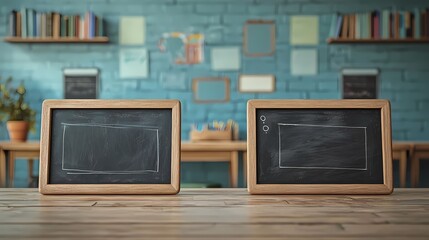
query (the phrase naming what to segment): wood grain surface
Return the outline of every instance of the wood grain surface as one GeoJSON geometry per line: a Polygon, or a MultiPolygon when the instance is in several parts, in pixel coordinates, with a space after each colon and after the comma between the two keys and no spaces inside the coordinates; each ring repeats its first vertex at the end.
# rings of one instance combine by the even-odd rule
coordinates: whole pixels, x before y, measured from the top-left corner
{"type": "Polygon", "coordinates": [[[6,42],[15,43],[86,43],[84,44],[91,43],[108,43],[110,38],[106,37],[95,37],[90,39],[70,38],[64,38],[66,37],[60,38],[31,38],[11,37],[8,37],[4,38],[5,43],[6,42]]]}
{"type": "Polygon", "coordinates": [[[117,239],[226,239],[230,238],[253,239],[305,239],[309,238],[324,239],[355,239],[364,237],[374,239],[429,239],[429,189],[398,189],[391,195],[372,196],[368,195],[353,196],[349,195],[249,195],[245,189],[184,189],[177,195],[41,195],[34,189],[0,189],[0,238],[5,239],[117,239]]]}

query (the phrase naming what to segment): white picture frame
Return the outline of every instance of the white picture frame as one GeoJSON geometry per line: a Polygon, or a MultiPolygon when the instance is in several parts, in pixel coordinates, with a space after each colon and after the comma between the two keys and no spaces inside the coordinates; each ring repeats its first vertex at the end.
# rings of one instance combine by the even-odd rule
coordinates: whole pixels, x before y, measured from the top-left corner
{"type": "Polygon", "coordinates": [[[253,74],[251,75],[243,74],[239,76],[238,87],[239,92],[255,93],[262,92],[274,92],[275,90],[275,77],[274,75],[266,74],[261,74],[257,75],[253,74]]]}

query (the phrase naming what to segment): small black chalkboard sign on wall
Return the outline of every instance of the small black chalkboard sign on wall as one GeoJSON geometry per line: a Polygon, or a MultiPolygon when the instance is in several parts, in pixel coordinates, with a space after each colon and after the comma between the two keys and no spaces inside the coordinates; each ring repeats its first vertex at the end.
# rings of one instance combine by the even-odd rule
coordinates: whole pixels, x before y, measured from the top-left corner
{"type": "Polygon", "coordinates": [[[44,194],[176,194],[179,190],[180,132],[180,102],[176,100],[48,100],[43,103],[41,141],[40,176],[40,192],[44,194]]]}
{"type": "Polygon", "coordinates": [[[379,69],[342,69],[342,94],[344,99],[377,99],[378,95],[379,75],[379,69]]]}
{"type": "Polygon", "coordinates": [[[97,99],[99,92],[99,70],[96,68],[68,68],[63,70],[64,84],[64,99],[97,99]]]}
{"type": "Polygon", "coordinates": [[[390,105],[387,100],[249,100],[247,109],[248,129],[248,191],[253,194],[388,194],[392,192],[392,171],[390,105]]]}

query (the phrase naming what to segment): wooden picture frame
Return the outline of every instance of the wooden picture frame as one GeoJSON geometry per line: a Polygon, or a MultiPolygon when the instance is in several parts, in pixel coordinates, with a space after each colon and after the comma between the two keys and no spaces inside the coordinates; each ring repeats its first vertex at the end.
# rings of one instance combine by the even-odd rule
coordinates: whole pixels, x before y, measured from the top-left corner
{"type": "Polygon", "coordinates": [[[194,78],[192,81],[193,98],[195,103],[217,103],[228,102],[230,99],[230,79],[227,77],[208,77],[204,78],[194,78]],[[198,84],[203,83],[207,83],[209,82],[224,82],[225,86],[225,90],[224,88],[225,95],[223,99],[220,98],[216,99],[203,99],[199,98],[198,84]]]}
{"type": "Polygon", "coordinates": [[[44,100],[42,110],[42,121],[40,151],[40,164],[39,191],[43,194],[175,194],[179,192],[180,188],[180,173],[181,113],[181,108],[179,100],[44,100]],[[171,175],[169,184],[51,184],[49,178],[50,170],[51,138],[52,132],[53,112],[56,108],[61,110],[68,109],[92,109],[96,110],[113,109],[117,110],[136,109],[171,109],[171,175]]]}
{"type": "MultiPolygon", "coordinates": [[[[275,53],[276,37],[275,22],[272,20],[247,20],[243,28],[243,50],[245,55],[249,57],[255,57],[270,56],[274,54],[275,53]],[[270,45],[270,49],[266,51],[254,52],[250,51],[249,48],[250,44],[249,39],[249,26],[253,26],[254,25],[260,25],[264,26],[265,25],[269,28],[270,34],[270,41],[269,39],[270,45]]],[[[260,35],[263,36],[264,34],[260,35]]]]}
{"type": "Polygon", "coordinates": [[[248,162],[247,175],[248,191],[252,194],[389,194],[393,191],[392,168],[392,157],[391,124],[390,103],[386,100],[249,100],[247,106],[247,122],[248,126],[247,131],[248,138],[247,145],[248,150],[247,155],[248,162]],[[383,184],[290,184],[258,184],[257,161],[257,111],[260,109],[290,109],[294,110],[311,109],[327,109],[331,110],[350,109],[354,110],[369,109],[380,109],[381,142],[382,164],[380,168],[383,172],[382,178],[383,184]]]}
{"type": "Polygon", "coordinates": [[[265,74],[257,74],[259,75],[253,74],[242,74],[239,76],[238,85],[238,90],[239,92],[248,93],[267,93],[274,92],[276,87],[275,79],[275,75],[265,74]],[[246,78],[261,78],[261,79],[257,81],[265,81],[269,83],[267,84],[272,86],[269,86],[265,89],[260,88],[262,89],[259,90],[255,88],[250,90],[243,87],[243,82],[246,78]]]}

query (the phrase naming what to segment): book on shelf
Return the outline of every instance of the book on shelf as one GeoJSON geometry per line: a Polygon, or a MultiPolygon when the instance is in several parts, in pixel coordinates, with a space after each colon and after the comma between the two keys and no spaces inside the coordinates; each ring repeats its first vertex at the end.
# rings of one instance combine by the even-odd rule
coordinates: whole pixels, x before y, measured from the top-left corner
{"type": "Polygon", "coordinates": [[[421,26],[420,22],[421,24],[420,18],[421,20],[421,14],[419,9],[415,9],[414,12],[414,24],[415,26],[414,31],[414,35],[416,38],[420,38],[421,37],[421,33],[420,28],[421,30],[421,26]]]}
{"type": "Polygon", "coordinates": [[[415,9],[410,11],[400,11],[393,9],[376,10],[363,13],[353,13],[343,14],[337,13],[332,16],[329,34],[330,38],[347,39],[425,39],[429,38],[429,9],[419,9],[415,9]]]}
{"type": "Polygon", "coordinates": [[[350,15],[345,15],[343,18],[342,28],[341,33],[341,38],[346,39],[348,36],[349,16],[350,15]]]}
{"type": "Polygon", "coordinates": [[[33,26],[33,11],[29,9],[26,10],[27,18],[27,33],[28,37],[34,37],[33,26]]]}
{"type": "Polygon", "coordinates": [[[344,16],[340,15],[337,18],[337,23],[336,28],[335,35],[331,37],[339,36],[341,32],[343,17],[344,16]]]}
{"type": "Polygon", "coordinates": [[[34,32],[36,32],[36,36],[41,36],[41,13],[37,12],[35,18],[36,19],[35,24],[36,28],[35,26],[36,31],[34,32]]]}
{"type": "Polygon", "coordinates": [[[361,21],[359,20],[361,15],[357,14],[355,16],[355,25],[354,29],[355,31],[354,35],[357,39],[361,38],[361,21]]]}
{"type": "Polygon", "coordinates": [[[9,13],[9,36],[13,37],[30,38],[68,38],[89,39],[103,36],[104,32],[103,18],[96,15],[91,11],[87,11],[83,16],[79,15],[64,15],[57,12],[39,12],[32,9],[23,8],[18,11],[14,10],[9,13]]]}
{"type": "Polygon", "coordinates": [[[21,23],[22,37],[25,38],[27,37],[27,16],[25,8],[21,9],[20,13],[21,17],[21,21],[20,21],[21,23]]]}
{"type": "Polygon", "coordinates": [[[16,11],[12,11],[9,16],[9,29],[10,33],[14,34],[15,35],[17,34],[16,29],[16,11]]]}
{"type": "Polygon", "coordinates": [[[21,14],[22,13],[18,12],[16,14],[16,22],[14,23],[15,25],[16,31],[16,35],[17,37],[21,37],[22,36],[21,21],[22,17],[21,19],[21,14]]]}
{"type": "Polygon", "coordinates": [[[382,27],[381,34],[382,39],[388,39],[389,37],[389,26],[390,26],[389,22],[390,18],[390,14],[388,10],[383,10],[381,14],[381,22],[382,27]]]}

